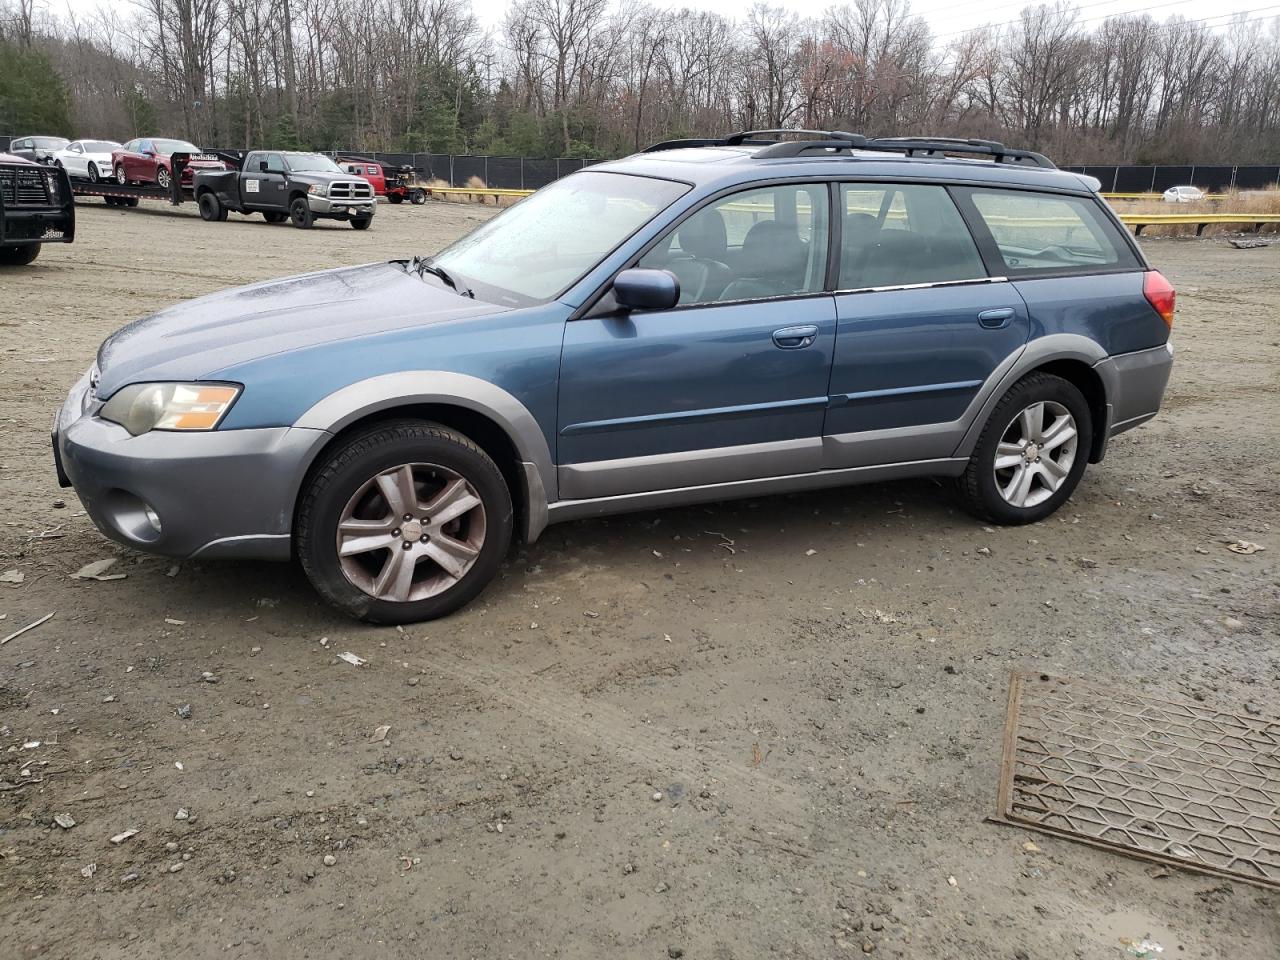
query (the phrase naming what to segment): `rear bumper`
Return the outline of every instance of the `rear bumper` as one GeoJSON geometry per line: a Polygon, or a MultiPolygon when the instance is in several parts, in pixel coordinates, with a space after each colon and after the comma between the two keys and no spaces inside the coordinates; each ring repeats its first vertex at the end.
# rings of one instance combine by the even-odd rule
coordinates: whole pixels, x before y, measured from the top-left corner
{"type": "Polygon", "coordinates": [[[313,451],[330,436],[322,430],[283,428],[217,431],[187,434],[157,430],[134,438],[122,427],[92,415],[77,415],[83,399],[74,391],[54,425],[55,464],[73,487],[93,522],[109,538],[146,552],[180,558],[195,556],[276,559],[288,559],[291,552],[291,528],[295,498],[313,451]]]}
{"type": "Polygon", "coordinates": [[[1095,369],[1106,385],[1109,410],[1108,436],[1112,437],[1152,419],[1159,410],[1171,372],[1174,353],[1172,343],[1167,343],[1158,347],[1109,357],[1096,364],[1095,369]]]}

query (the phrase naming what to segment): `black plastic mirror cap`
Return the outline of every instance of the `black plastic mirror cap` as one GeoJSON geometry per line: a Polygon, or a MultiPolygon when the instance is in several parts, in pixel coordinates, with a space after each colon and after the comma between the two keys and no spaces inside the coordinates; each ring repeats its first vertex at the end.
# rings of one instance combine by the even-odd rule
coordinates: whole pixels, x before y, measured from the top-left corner
{"type": "Polygon", "coordinates": [[[632,268],[623,271],[616,276],[613,287],[614,298],[621,308],[639,310],[653,310],[670,309],[680,301],[680,283],[675,274],[668,270],[640,268],[632,268]]]}

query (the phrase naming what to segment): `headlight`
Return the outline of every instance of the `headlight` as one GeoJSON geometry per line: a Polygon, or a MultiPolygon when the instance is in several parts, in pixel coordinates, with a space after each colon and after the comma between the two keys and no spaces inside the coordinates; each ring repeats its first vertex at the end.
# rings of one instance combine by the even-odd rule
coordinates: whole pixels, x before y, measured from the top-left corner
{"type": "Polygon", "coordinates": [[[145,383],[130,385],[116,392],[101,409],[99,417],[120,424],[135,437],[153,430],[207,431],[215,428],[237,397],[242,387],[235,385],[188,383],[145,383]]]}
{"type": "Polygon", "coordinates": [[[308,193],[326,197],[328,189],[328,184],[313,184],[308,187],[308,193]]]}

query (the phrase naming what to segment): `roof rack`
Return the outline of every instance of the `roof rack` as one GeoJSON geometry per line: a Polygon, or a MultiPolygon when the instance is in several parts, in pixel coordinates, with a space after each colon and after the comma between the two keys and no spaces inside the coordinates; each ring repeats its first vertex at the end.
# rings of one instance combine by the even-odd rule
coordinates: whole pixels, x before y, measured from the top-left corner
{"type": "Polygon", "coordinates": [[[815,152],[866,151],[901,152],[908,157],[941,158],[951,154],[966,154],[991,157],[994,162],[1056,169],[1056,165],[1044,155],[1032,151],[1009,148],[998,142],[989,140],[936,137],[867,138],[863,135],[841,131],[821,131],[802,129],[767,129],[742,131],[719,138],[699,138],[664,141],[646,148],[643,152],[656,152],[671,149],[716,146],[758,146],[765,147],[754,155],[760,159],[796,157],[815,152]],[[809,139],[778,140],[778,135],[803,135],[809,139]]]}

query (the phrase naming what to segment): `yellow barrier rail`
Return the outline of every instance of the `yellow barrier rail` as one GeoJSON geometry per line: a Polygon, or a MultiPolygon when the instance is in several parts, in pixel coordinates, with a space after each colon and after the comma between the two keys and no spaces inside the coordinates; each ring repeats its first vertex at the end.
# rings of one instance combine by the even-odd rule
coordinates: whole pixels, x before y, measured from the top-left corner
{"type": "MultiPolygon", "coordinates": [[[[1220,224],[1235,224],[1252,227],[1254,232],[1260,232],[1263,226],[1269,224],[1280,224],[1280,214],[1208,213],[1133,214],[1118,212],[1119,219],[1128,226],[1133,227],[1138,237],[1146,227],[1169,225],[1196,225],[1196,236],[1201,236],[1207,226],[1220,224]]],[[[521,198],[535,192],[531,190],[489,188],[448,187],[425,187],[428,196],[463,196],[468,198],[485,197],[504,197],[521,198]]],[[[1012,226],[1070,226],[1078,224],[1076,220],[1043,218],[1033,221],[1016,221],[996,217],[1012,226]]],[[[757,213],[768,213],[773,211],[768,204],[739,203],[725,204],[726,209],[757,213]]],[[[1114,194],[1101,194],[1107,199],[1150,199],[1160,195],[1144,194],[1114,194]]],[[[890,219],[901,219],[903,215],[900,210],[890,213],[890,219]]]]}
{"type": "Polygon", "coordinates": [[[1217,213],[1211,214],[1126,214],[1120,213],[1119,217],[1124,224],[1135,227],[1135,235],[1140,236],[1144,227],[1167,225],[1196,225],[1196,236],[1201,236],[1206,226],[1217,224],[1237,224],[1251,226],[1256,234],[1265,224],[1280,224],[1280,214],[1217,213]]]}
{"type": "Polygon", "coordinates": [[[451,187],[444,187],[428,186],[423,188],[428,196],[465,196],[469,198],[478,197],[526,197],[535,191],[520,189],[485,188],[451,187]]]}

